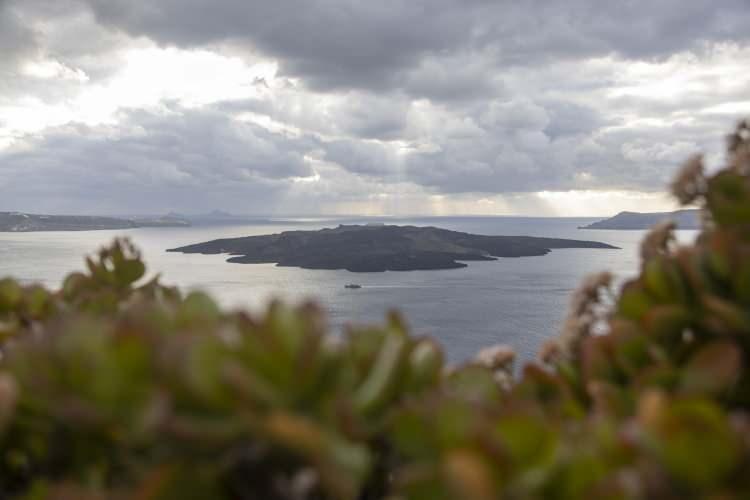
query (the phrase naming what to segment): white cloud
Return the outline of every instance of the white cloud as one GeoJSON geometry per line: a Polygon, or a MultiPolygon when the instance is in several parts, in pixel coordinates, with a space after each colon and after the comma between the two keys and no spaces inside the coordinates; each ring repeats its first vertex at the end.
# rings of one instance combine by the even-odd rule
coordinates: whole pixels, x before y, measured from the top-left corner
{"type": "MultiPolygon", "coordinates": [[[[111,124],[117,122],[117,112],[124,109],[152,109],[161,107],[164,101],[175,101],[186,107],[198,107],[224,100],[256,98],[264,91],[259,82],[272,80],[276,70],[274,63],[265,61],[251,64],[236,57],[229,57],[210,51],[188,51],[171,48],[148,47],[125,50],[119,55],[123,62],[120,69],[104,81],[80,86],[75,94],[59,102],[45,102],[32,96],[19,97],[12,105],[0,106],[0,115],[4,124],[5,134],[31,133],[70,122],[80,122],[88,125],[111,124]]],[[[84,85],[89,79],[81,69],[67,67],[56,60],[29,61],[23,67],[26,74],[34,78],[49,79],[52,86],[62,79],[70,79],[84,85]]]]}

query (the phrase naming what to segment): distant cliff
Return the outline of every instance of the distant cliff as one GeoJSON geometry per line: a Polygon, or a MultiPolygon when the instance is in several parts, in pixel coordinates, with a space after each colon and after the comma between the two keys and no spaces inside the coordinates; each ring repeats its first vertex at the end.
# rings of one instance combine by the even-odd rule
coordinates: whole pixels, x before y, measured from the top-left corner
{"type": "Polygon", "coordinates": [[[686,209],[673,212],[647,213],[630,212],[624,211],[610,218],[581,227],[580,229],[600,229],[623,230],[639,230],[648,229],[655,224],[664,220],[673,220],[679,229],[700,229],[699,210],[686,209]]]}
{"type": "Polygon", "coordinates": [[[354,272],[368,272],[445,269],[465,267],[464,261],[494,260],[498,257],[540,256],[549,253],[551,249],[572,248],[591,248],[612,249],[616,247],[601,242],[519,236],[492,236],[476,235],[431,227],[380,225],[342,225],[334,229],[323,229],[319,231],[291,231],[268,235],[216,240],[168,250],[174,252],[212,254],[226,253],[233,256],[227,261],[237,263],[275,263],[280,266],[291,266],[312,269],[344,269],[354,272]]]}
{"type": "Polygon", "coordinates": [[[171,217],[142,217],[129,219],[112,217],[65,215],[50,215],[32,214],[17,212],[0,212],[0,232],[24,232],[47,231],[70,231],[127,229],[139,227],[157,227],[190,226],[189,221],[171,217]]]}

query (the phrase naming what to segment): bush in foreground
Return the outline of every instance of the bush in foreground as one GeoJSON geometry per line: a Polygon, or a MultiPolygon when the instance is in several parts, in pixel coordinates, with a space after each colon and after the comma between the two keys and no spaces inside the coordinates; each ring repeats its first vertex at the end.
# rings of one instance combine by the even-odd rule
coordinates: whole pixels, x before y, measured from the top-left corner
{"type": "Polygon", "coordinates": [[[209,499],[309,500],[313,499],[470,500],[543,498],[680,499],[690,498],[737,499],[750,497],[750,137],[744,123],[730,138],[728,167],[707,177],[699,157],[691,159],[671,188],[680,201],[702,206],[706,225],[693,246],[676,246],[669,225],[658,226],[642,243],[642,272],[615,296],[607,273],[590,278],[575,296],[561,335],[544,346],[540,363],[525,366],[518,380],[512,377],[513,353],[501,347],[482,351],[475,361],[454,369],[445,365],[440,347],[430,339],[412,337],[396,314],[382,327],[350,330],[341,338],[327,337],[324,319],[317,307],[272,305],[263,317],[223,311],[204,293],[183,294],[156,281],[138,285],[146,270],[135,248],[121,240],[87,261],[88,272],[69,275],[59,292],[0,280],[0,498],[45,499],[209,499]]]}

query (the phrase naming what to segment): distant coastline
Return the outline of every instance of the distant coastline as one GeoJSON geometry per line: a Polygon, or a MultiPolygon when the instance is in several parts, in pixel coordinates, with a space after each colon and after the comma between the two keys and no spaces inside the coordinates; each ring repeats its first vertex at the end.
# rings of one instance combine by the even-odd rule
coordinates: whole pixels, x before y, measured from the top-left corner
{"type": "Polygon", "coordinates": [[[204,213],[196,213],[186,214],[174,212],[170,212],[163,215],[116,215],[110,216],[88,215],[62,215],[40,214],[15,211],[0,211],[0,232],[76,231],[111,230],[153,227],[227,226],[260,224],[267,225],[282,225],[295,224],[299,220],[282,217],[239,215],[217,210],[204,213]]]}
{"type": "Polygon", "coordinates": [[[167,216],[161,217],[140,217],[128,218],[74,215],[56,215],[34,214],[19,212],[0,212],[0,232],[29,232],[52,231],[80,231],[128,229],[146,227],[187,227],[192,224],[186,220],[167,216]]]}
{"type": "Polygon", "coordinates": [[[685,209],[672,212],[642,213],[636,212],[621,212],[610,218],[595,222],[588,225],[579,227],[579,229],[629,230],[643,230],[648,229],[657,223],[666,220],[671,220],[675,222],[678,229],[693,230],[700,228],[700,215],[699,210],[691,209],[685,209]]]}

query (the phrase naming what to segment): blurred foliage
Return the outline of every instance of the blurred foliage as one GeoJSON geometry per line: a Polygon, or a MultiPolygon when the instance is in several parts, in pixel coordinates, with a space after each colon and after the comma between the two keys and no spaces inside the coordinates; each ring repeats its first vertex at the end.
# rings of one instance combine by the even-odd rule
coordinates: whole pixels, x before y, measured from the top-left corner
{"type": "Polygon", "coordinates": [[[739,499],[750,495],[750,133],[744,122],[730,138],[727,167],[706,176],[700,156],[690,159],[671,187],[678,200],[703,207],[704,227],[693,246],[677,246],[668,223],[657,227],[643,240],[641,273],[614,294],[607,272],[588,279],[572,299],[571,312],[559,337],[545,344],[538,363],[529,364],[514,378],[512,350],[500,347],[489,348],[461,367],[447,367],[440,347],[431,339],[412,336],[396,313],[381,327],[351,329],[338,337],[328,336],[323,314],[313,305],[291,308],[275,302],[262,317],[222,310],[204,293],[183,294],[154,280],[142,284],[145,268],[136,249],[122,239],[87,260],[87,272],[69,275],[59,292],[2,279],[0,289],[0,498],[65,499],[453,500],[606,498],[611,499],[739,499]]]}

